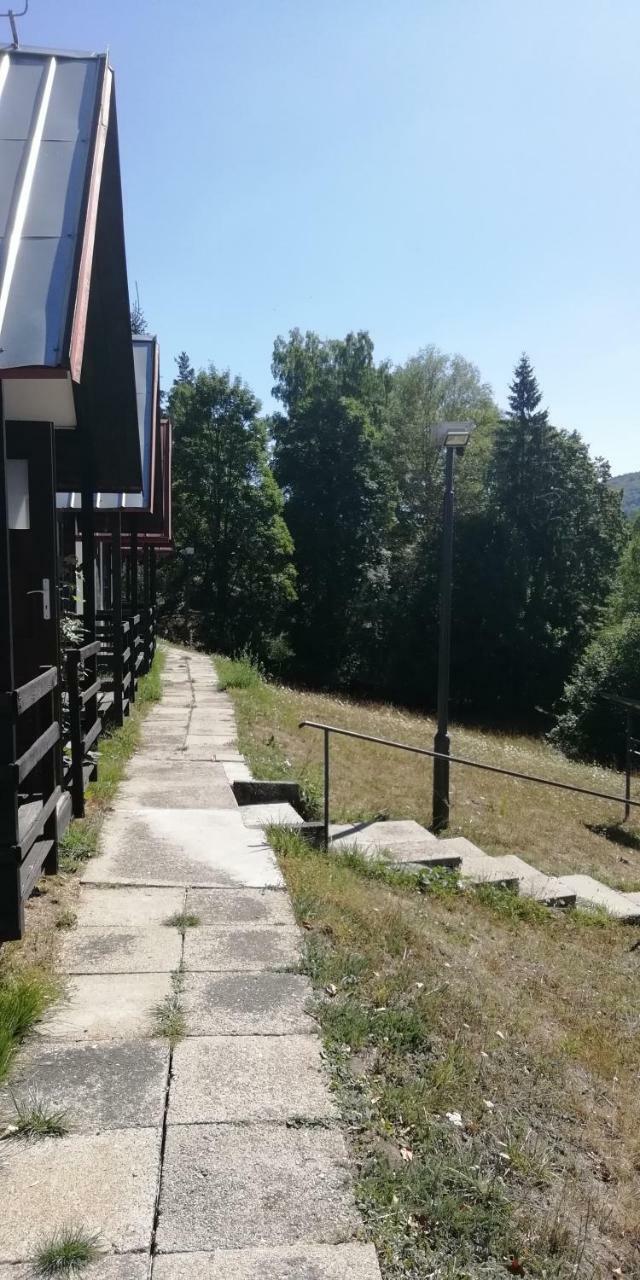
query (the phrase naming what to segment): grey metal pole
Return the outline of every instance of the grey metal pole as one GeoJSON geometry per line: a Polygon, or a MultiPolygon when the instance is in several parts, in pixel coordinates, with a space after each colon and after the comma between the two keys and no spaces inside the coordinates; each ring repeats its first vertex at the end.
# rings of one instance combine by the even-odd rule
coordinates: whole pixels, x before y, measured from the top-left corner
{"type": "Polygon", "coordinates": [[[324,734],[324,819],[323,823],[324,831],[324,847],[326,851],[329,848],[330,840],[330,760],[329,731],[325,729],[324,734]]]}
{"type": "MultiPolygon", "coordinates": [[[[440,598],[437,712],[437,729],[434,739],[434,751],[448,757],[450,750],[450,740],[448,729],[452,585],[454,513],[454,447],[446,447],[443,533],[440,598]]],[[[449,775],[450,767],[448,759],[434,758],[433,767],[432,830],[437,833],[447,828],[449,823],[449,775]]]]}

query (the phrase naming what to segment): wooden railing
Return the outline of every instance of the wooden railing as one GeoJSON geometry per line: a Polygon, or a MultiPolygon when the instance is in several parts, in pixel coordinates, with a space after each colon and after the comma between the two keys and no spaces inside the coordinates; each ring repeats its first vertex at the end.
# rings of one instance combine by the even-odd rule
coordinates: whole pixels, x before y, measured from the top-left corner
{"type": "Polygon", "coordinates": [[[50,667],[23,686],[0,694],[0,716],[4,721],[2,739],[4,745],[3,758],[0,762],[0,942],[21,938],[24,931],[24,905],[42,871],[51,874],[57,871],[57,804],[61,795],[59,753],[60,731],[58,697],[58,673],[56,667],[50,667]]]}
{"type": "Polygon", "coordinates": [[[96,632],[100,642],[99,667],[101,673],[104,715],[120,726],[135,701],[138,681],[150,668],[156,649],[156,624],[155,609],[151,606],[142,606],[134,613],[125,611],[119,625],[112,611],[99,611],[96,616],[96,632]]]}
{"type": "Polygon", "coordinates": [[[102,721],[98,713],[98,702],[102,682],[97,670],[97,663],[102,643],[98,640],[78,648],[66,650],[65,661],[68,698],[70,766],[64,780],[71,794],[73,817],[83,817],[85,810],[85,785],[97,777],[97,763],[89,754],[102,731],[102,721]]]}

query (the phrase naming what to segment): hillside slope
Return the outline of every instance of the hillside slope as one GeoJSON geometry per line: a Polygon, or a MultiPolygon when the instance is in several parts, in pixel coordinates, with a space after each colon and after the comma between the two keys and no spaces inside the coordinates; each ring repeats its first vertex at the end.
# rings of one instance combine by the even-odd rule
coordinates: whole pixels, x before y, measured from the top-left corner
{"type": "Polygon", "coordinates": [[[640,471],[636,472],[626,473],[611,478],[610,484],[612,488],[621,490],[623,495],[623,509],[626,515],[635,516],[640,510],[640,471]]]}

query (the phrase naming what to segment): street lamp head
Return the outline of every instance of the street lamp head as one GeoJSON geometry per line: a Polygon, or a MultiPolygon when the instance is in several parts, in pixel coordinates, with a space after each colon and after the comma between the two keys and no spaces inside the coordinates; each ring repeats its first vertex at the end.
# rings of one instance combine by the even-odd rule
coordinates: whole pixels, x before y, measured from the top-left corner
{"type": "Polygon", "coordinates": [[[472,432],[475,428],[475,423],[471,420],[456,422],[440,422],[435,424],[432,430],[434,441],[440,446],[446,448],[454,448],[462,451],[468,443],[472,432]]]}

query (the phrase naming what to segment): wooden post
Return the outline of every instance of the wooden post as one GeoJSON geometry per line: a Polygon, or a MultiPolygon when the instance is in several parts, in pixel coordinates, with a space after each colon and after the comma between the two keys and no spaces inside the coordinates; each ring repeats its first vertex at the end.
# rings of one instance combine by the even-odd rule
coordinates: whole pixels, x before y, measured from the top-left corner
{"type": "MultiPolygon", "coordinates": [[[[95,553],[96,548],[95,529],[94,490],[88,482],[83,488],[81,497],[83,588],[83,609],[85,636],[82,644],[88,644],[96,641],[96,586],[95,553]]],[[[96,693],[86,704],[85,720],[92,726],[98,718],[98,697],[96,693]]],[[[98,680],[98,658],[97,654],[87,659],[87,669],[88,685],[93,686],[98,680]]]]}
{"type": "MultiPolygon", "coordinates": [[[[14,679],[14,653],[13,648],[10,539],[8,527],[8,515],[6,467],[6,431],[2,401],[2,386],[0,382],[0,772],[15,762],[16,756],[16,724],[13,701],[14,679]]],[[[18,808],[17,787],[4,778],[0,784],[0,939],[20,938],[24,923],[24,912],[20,892],[18,860],[15,847],[18,843],[18,808]]]]}
{"type": "MultiPolygon", "coordinates": [[[[45,429],[48,434],[46,441],[47,456],[44,460],[42,482],[46,500],[43,504],[43,526],[42,533],[49,559],[50,587],[50,622],[47,661],[44,665],[51,665],[56,668],[58,680],[48,699],[50,723],[61,725],[62,710],[61,703],[61,666],[58,577],[55,446],[55,429],[53,423],[49,423],[45,429]]],[[[43,760],[43,793],[52,794],[57,787],[62,785],[62,742],[60,737],[58,744],[43,760]]],[[[58,832],[57,809],[54,809],[43,829],[43,837],[54,842],[42,866],[46,874],[56,874],[58,870],[58,832]]]]}
{"type": "Polygon", "coordinates": [[[80,655],[78,650],[68,650],[66,654],[66,667],[69,708],[71,752],[72,808],[74,817],[79,818],[83,817],[85,812],[84,801],[83,746],[82,715],[79,682],[80,655]]]}
{"type": "Polygon", "coordinates": [[[149,672],[152,660],[152,611],[150,597],[150,549],[146,541],[143,546],[143,593],[144,607],[143,611],[144,623],[143,629],[144,647],[144,657],[143,672],[149,672]]]}
{"type": "Polygon", "coordinates": [[[124,719],[123,678],[124,674],[123,667],[122,598],[122,555],[121,514],[119,510],[113,515],[112,528],[112,628],[114,719],[117,725],[122,726],[124,719]]]}

